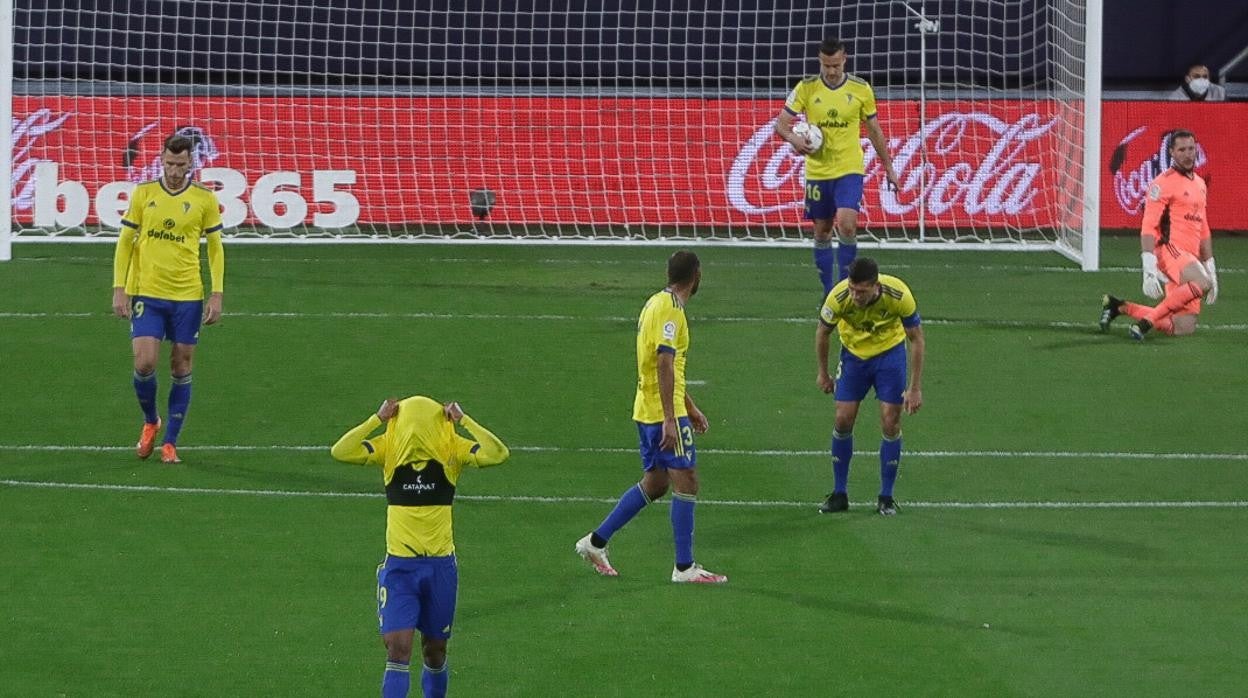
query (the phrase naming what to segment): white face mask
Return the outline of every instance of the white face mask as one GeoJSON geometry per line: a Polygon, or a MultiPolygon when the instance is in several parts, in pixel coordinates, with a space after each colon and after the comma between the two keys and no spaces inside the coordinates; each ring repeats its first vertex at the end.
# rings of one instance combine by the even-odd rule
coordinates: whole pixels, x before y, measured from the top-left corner
{"type": "Polygon", "coordinates": [[[1207,92],[1210,86],[1210,82],[1208,78],[1194,78],[1189,82],[1189,86],[1192,91],[1198,94],[1203,94],[1207,92]]]}

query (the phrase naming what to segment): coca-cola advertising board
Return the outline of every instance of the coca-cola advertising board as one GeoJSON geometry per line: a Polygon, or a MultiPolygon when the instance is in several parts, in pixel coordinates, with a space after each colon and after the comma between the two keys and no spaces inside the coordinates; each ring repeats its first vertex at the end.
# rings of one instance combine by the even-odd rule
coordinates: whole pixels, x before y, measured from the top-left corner
{"type": "MultiPolygon", "coordinates": [[[[801,219],[803,159],[771,132],[780,101],[666,99],[494,97],[330,97],[324,98],[16,97],[14,107],[14,216],[20,224],[54,228],[99,223],[116,228],[132,183],[157,176],[161,138],[176,131],[191,137],[198,176],[218,190],[226,225],[257,224],[276,228],[459,223],[473,221],[470,190],[487,188],[497,195],[488,219],[498,223],[681,225],[796,225],[801,219]]],[[[910,225],[918,221],[922,186],[928,224],[961,228],[1054,227],[1071,207],[1057,183],[1071,171],[1071,133],[1060,102],[929,102],[927,126],[921,128],[917,101],[881,101],[878,112],[903,186],[896,193],[886,188],[878,161],[865,138],[867,180],[862,213],[867,224],[910,225]]],[[[1164,132],[1164,109],[1130,109],[1132,103],[1107,103],[1104,163],[1110,164],[1117,125],[1145,128],[1130,139],[1118,170],[1129,180],[1151,155],[1144,146],[1164,132]]],[[[1227,147],[1235,117],[1229,114],[1205,127],[1192,122],[1202,139],[1204,166],[1227,147]],[[1215,122],[1227,132],[1215,136],[1215,122]]],[[[1230,202],[1218,206],[1219,184],[1212,185],[1210,211],[1215,227],[1248,227],[1248,212],[1232,220],[1230,202]]],[[[1111,226],[1131,227],[1114,202],[1114,174],[1104,169],[1103,210],[1111,226]]],[[[1128,205],[1133,183],[1122,186],[1128,205]]]]}
{"type": "Polygon", "coordinates": [[[1244,134],[1248,120],[1248,103],[1136,102],[1106,103],[1102,127],[1101,223],[1104,228],[1138,228],[1141,222],[1144,198],[1151,180],[1171,165],[1165,140],[1173,130],[1184,129],[1193,132],[1198,140],[1196,172],[1207,180],[1208,188],[1208,217],[1213,230],[1248,230],[1248,173],[1242,163],[1248,155],[1248,137],[1244,134]]]}

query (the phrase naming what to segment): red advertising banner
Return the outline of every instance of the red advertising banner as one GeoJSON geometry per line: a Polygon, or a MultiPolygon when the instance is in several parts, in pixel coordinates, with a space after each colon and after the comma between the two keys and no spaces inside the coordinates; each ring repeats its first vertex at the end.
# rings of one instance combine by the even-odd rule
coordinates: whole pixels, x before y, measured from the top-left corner
{"type": "Polygon", "coordinates": [[[1171,131],[1181,129],[1192,131],[1199,139],[1196,172],[1206,179],[1208,187],[1208,216],[1213,230],[1248,230],[1248,174],[1242,164],[1248,155],[1248,139],[1243,128],[1248,122],[1248,103],[1137,102],[1105,103],[1102,128],[1101,225],[1106,228],[1139,228],[1141,221],[1144,196],[1152,179],[1170,166],[1165,140],[1171,131]]]}
{"type": "MultiPolygon", "coordinates": [[[[803,160],[770,131],[780,101],[636,98],[435,97],[64,97],[16,97],[14,101],[14,214],[19,223],[63,227],[99,222],[116,227],[130,184],[158,176],[161,138],[177,130],[192,137],[200,178],[217,188],[227,226],[248,223],[276,227],[466,223],[473,219],[468,193],[485,187],[497,194],[490,221],[515,224],[652,225],[795,225],[801,220],[803,160]]],[[[922,173],[926,177],[925,214],[930,224],[963,228],[1054,227],[1071,207],[1058,185],[1075,167],[1059,102],[930,102],[926,127],[920,129],[917,101],[881,102],[878,110],[903,187],[895,193],[885,188],[879,164],[868,146],[864,221],[901,226],[918,221],[922,173]]],[[[1106,103],[1102,207],[1105,225],[1130,228],[1142,177],[1161,165],[1157,146],[1167,129],[1182,124],[1197,131],[1202,143],[1202,172],[1210,174],[1215,154],[1230,153],[1235,124],[1248,122],[1248,105],[1106,103]]],[[[1248,228],[1248,210],[1231,204],[1248,184],[1229,174],[1211,185],[1210,214],[1215,227],[1248,228]]]]}

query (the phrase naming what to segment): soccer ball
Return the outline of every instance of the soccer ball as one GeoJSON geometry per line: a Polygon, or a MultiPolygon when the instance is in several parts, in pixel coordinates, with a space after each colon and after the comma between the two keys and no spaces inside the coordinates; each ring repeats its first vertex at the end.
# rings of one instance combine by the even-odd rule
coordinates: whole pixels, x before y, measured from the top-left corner
{"type": "Polygon", "coordinates": [[[806,122],[802,122],[793,127],[793,132],[805,141],[805,143],[817,150],[821,147],[823,140],[823,135],[821,129],[816,125],[806,122]]]}

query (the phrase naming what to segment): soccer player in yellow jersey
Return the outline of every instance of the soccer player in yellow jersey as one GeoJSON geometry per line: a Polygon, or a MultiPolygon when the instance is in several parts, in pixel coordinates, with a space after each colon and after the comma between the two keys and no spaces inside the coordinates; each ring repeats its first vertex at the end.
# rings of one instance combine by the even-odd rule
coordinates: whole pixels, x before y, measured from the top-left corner
{"type": "Polygon", "coordinates": [[[222,221],[216,193],[190,179],[192,140],[175,134],[165,141],[162,153],[163,177],[137,185],[132,192],[115,251],[112,306],[116,315],[130,319],[134,364],[133,385],[145,419],[136,451],[140,459],[150,457],[161,422],[156,405],[157,384],[155,369],[163,339],[172,341],[171,363],[172,383],[168,399],[168,422],[161,451],[163,463],[180,463],[175,447],[191,398],[192,361],[201,323],[211,326],[221,317],[225,257],[221,240],[222,221]],[[206,239],[213,290],[205,303],[200,269],[200,239],[206,239]]]}
{"type": "Polygon", "coordinates": [[[459,477],[465,467],[484,467],[500,464],[508,458],[509,450],[494,434],[468,417],[456,402],[442,404],[421,395],[399,401],[386,399],[376,413],[341,437],[331,448],[332,457],[342,462],[381,467],[387,501],[386,558],[378,568],[378,618],[387,656],[382,688],[382,698],[406,697],[410,686],[409,668],[416,629],[421,632],[423,661],[422,686],[425,697],[446,696],[449,679],[445,657],[455,611],[458,579],[452,525],[452,506],[459,477]],[[456,433],[455,424],[463,426],[473,438],[468,439],[456,433]],[[369,437],[385,424],[382,435],[369,437]]]}
{"type": "Polygon", "coordinates": [[[885,137],[878,123],[874,92],[865,80],[846,73],[847,49],[838,38],[826,38],[819,47],[820,73],[803,79],[794,87],[775,121],[774,128],[777,134],[805,156],[805,218],[813,221],[814,257],[825,297],[839,278],[845,278],[847,266],[856,258],[857,218],[863,191],[864,153],[859,139],[863,127],[884,169],[889,185],[896,189],[899,184],[885,137]],[[823,136],[822,145],[817,149],[808,146],[792,129],[799,114],[807,123],[818,126],[823,136]],[[838,242],[836,250],[831,246],[834,229],[838,242]]]}
{"type": "Polygon", "coordinates": [[[675,546],[675,563],[670,580],[676,583],[724,583],[728,577],[711,572],[693,561],[694,511],[698,486],[693,435],[704,433],[709,423],[686,390],[685,370],[689,333],[684,307],[699,288],[701,276],[700,263],[694,252],[678,251],[669,258],[667,266],[668,287],[650,297],[642,309],[638,322],[636,348],[638,379],[632,416],[637,425],[643,476],[639,483],[629,488],[600,526],[576,542],[574,550],[604,576],[618,576],[607,557],[607,541],[647,505],[672,489],[671,522],[675,546]]]}
{"type": "Polygon", "coordinates": [[[877,513],[887,516],[896,515],[897,509],[893,494],[902,448],[900,425],[901,413],[914,414],[923,405],[921,390],[925,341],[915,299],[906,284],[894,276],[881,275],[874,259],[863,257],[851,264],[848,277],[837,284],[825,300],[816,334],[817,385],[825,393],[835,392],[835,423],[831,450],[834,475],[834,490],[820,507],[822,514],[848,510],[847,480],[853,449],[852,433],[861,402],[873,387],[881,404],[881,425],[883,436],[880,447],[881,488],[877,501],[877,513]],[[835,328],[842,346],[835,381],[828,373],[829,336],[835,328]],[[909,340],[909,383],[907,387],[907,356],[904,346],[909,340]]]}

